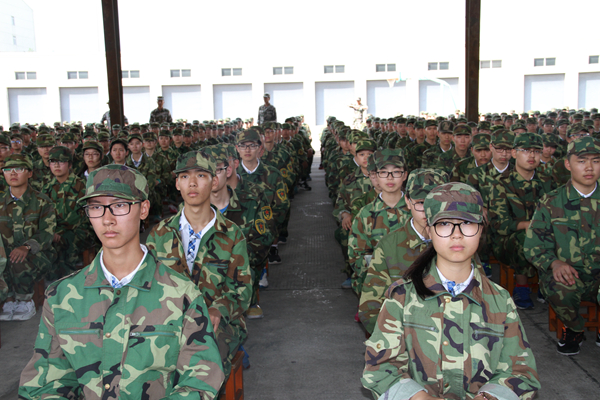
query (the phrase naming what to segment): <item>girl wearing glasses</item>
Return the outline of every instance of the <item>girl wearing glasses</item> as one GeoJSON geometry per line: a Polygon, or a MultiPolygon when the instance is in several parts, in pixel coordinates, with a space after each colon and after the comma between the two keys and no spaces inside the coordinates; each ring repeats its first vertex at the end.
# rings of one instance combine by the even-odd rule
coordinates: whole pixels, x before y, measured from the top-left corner
{"type": "Polygon", "coordinates": [[[432,245],[413,264],[401,279],[391,285],[386,294],[387,299],[381,308],[373,334],[367,342],[366,363],[362,379],[363,385],[381,399],[471,399],[475,400],[494,399],[532,399],[540,387],[533,355],[510,294],[480,273],[481,267],[474,259],[484,226],[483,202],[479,193],[469,186],[461,183],[447,183],[434,189],[425,198],[424,207],[427,218],[427,229],[432,245]]]}

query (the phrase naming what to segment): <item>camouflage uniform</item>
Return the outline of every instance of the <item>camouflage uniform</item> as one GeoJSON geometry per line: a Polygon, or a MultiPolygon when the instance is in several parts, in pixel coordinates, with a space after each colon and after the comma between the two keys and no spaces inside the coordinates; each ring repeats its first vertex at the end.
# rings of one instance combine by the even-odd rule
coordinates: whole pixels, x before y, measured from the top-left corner
{"type": "Polygon", "coordinates": [[[167,122],[171,123],[172,121],[172,117],[169,110],[165,108],[159,109],[161,108],[157,108],[153,110],[152,109],[150,116],[149,122],[151,123],[154,122],[158,123],[167,122]]]}
{"type": "MultiPolygon", "coordinates": [[[[25,245],[31,246],[25,261],[18,263],[12,263],[8,258],[4,274],[4,279],[8,287],[8,297],[14,297],[21,301],[30,301],[34,292],[34,285],[45,273],[51,269],[55,256],[52,241],[56,226],[56,216],[53,203],[46,195],[39,193],[29,185],[23,195],[18,199],[13,198],[9,188],[0,197],[0,223],[0,234],[4,243],[5,251],[8,256],[15,248],[25,245]]],[[[5,167],[21,167],[31,169],[31,160],[27,156],[16,154],[7,157],[5,167]]]]}
{"type": "Polygon", "coordinates": [[[8,260],[6,252],[4,247],[3,240],[0,240],[0,304],[3,303],[7,299],[9,290],[8,286],[5,280],[4,275],[8,260]]]}
{"type": "Polygon", "coordinates": [[[224,378],[217,346],[205,303],[199,290],[185,277],[157,261],[151,253],[147,254],[132,281],[121,288],[114,289],[104,275],[100,264],[101,252],[87,268],[53,284],[48,288],[38,335],[34,347],[34,355],[21,374],[19,398],[30,399],[57,397],[96,399],[144,399],[181,398],[190,396],[212,399],[216,397],[224,378]]]}
{"type": "Polygon", "coordinates": [[[474,397],[478,392],[485,392],[499,399],[532,399],[540,387],[535,360],[515,306],[508,292],[482,275],[478,265],[473,272],[473,279],[463,292],[454,297],[442,285],[434,259],[430,265],[429,273],[424,279],[424,283],[435,295],[422,299],[418,296],[412,282],[400,280],[391,285],[386,294],[387,299],[382,306],[373,334],[366,343],[365,366],[362,379],[363,386],[372,391],[375,397],[387,392],[390,398],[407,399],[425,388],[431,396],[457,400],[474,397]]]}
{"type": "MultiPolygon", "coordinates": [[[[126,166],[139,171],[147,179],[149,187],[149,198],[151,205],[151,215],[159,218],[162,214],[162,205],[161,192],[156,188],[159,181],[159,171],[157,171],[156,165],[151,157],[147,156],[142,150],[141,158],[137,167],[133,159],[132,153],[128,155],[125,161],[126,166]]],[[[138,134],[132,134],[127,138],[128,144],[131,140],[136,139],[142,142],[142,136],[138,134]]]]}
{"type": "Polygon", "coordinates": [[[352,104],[349,107],[353,109],[353,115],[354,113],[353,122],[353,126],[352,124],[353,129],[361,129],[361,126],[364,120],[364,113],[367,111],[368,107],[364,105],[357,102],[358,103],[352,104]]]}

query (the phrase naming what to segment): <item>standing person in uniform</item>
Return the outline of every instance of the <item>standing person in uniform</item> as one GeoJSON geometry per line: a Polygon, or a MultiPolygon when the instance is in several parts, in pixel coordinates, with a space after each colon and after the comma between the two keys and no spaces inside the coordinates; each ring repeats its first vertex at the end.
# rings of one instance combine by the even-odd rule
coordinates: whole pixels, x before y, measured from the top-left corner
{"type": "Polygon", "coordinates": [[[354,113],[352,128],[355,129],[361,129],[361,126],[364,120],[364,116],[367,110],[368,110],[368,106],[362,104],[360,99],[362,98],[358,97],[356,103],[352,104],[348,106],[353,109],[354,113]]]}
{"type": "Polygon", "coordinates": [[[189,279],[164,265],[140,243],[139,224],[149,214],[148,185],[142,173],[121,165],[108,165],[92,172],[87,180],[85,196],[79,199],[102,245],[102,250],[90,265],[75,274],[54,283],[48,288],[38,335],[33,356],[21,375],[19,397],[23,399],[54,397],[98,399],[177,399],[193,395],[197,398],[214,399],[224,379],[214,333],[202,294],[189,279]]]}
{"type": "Polygon", "coordinates": [[[366,342],[365,367],[362,378],[362,384],[376,396],[385,399],[409,399],[413,400],[446,399],[501,400],[532,399],[540,387],[535,360],[517,311],[509,293],[480,273],[481,267],[475,257],[485,222],[482,197],[471,187],[462,183],[447,183],[432,190],[425,199],[424,206],[427,219],[426,230],[433,243],[412,265],[402,278],[388,288],[372,337],[366,342]]]}
{"type": "Polygon", "coordinates": [[[261,125],[266,122],[277,122],[277,116],[275,107],[269,103],[270,99],[269,93],[265,93],[263,96],[264,104],[259,107],[258,118],[258,125],[261,125]]]}
{"type": "Polygon", "coordinates": [[[163,108],[164,100],[163,96],[158,96],[157,101],[158,107],[151,111],[149,122],[152,123],[161,123],[165,122],[172,123],[172,119],[169,109],[163,108]]]}

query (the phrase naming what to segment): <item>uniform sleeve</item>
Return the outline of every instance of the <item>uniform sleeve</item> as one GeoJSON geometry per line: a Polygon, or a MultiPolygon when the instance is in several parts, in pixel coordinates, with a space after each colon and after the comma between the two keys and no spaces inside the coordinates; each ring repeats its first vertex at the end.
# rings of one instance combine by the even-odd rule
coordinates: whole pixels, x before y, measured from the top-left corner
{"type": "Polygon", "coordinates": [[[25,242],[31,246],[31,253],[34,254],[42,250],[46,251],[51,249],[53,236],[56,229],[56,215],[54,205],[49,201],[37,198],[41,203],[41,208],[38,223],[38,230],[32,235],[30,239],[25,242]]]}
{"type": "Polygon", "coordinates": [[[238,228],[231,253],[229,266],[224,286],[219,297],[215,298],[209,308],[216,308],[221,314],[225,322],[229,324],[232,321],[242,316],[249,306],[252,293],[252,281],[246,245],[246,240],[243,236],[242,232],[238,228]]]}
{"type": "Polygon", "coordinates": [[[556,253],[556,243],[551,222],[551,218],[546,200],[544,197],[537,207],[530,225],[527,230],[524,245],[524,253],[529,262],[541,271],[547,271],[552,263],[558,259],[556,253]]]}
{"type": "Polygon", "coordinates": [[[540,387],[536,366],[536,362],[532,352],[512,298],[506,297],[508,308],[505,326],[505,332],[497,369],[487,383],[481,387],[479,392],[486,392],[500,400],[532,399],[540,387]]]}
{"type": "Polygon", "coordinates": [[[79,383],[74,369],[65,356],[59,344],[54,325],[54,315],[47,299],[44,303],[38,334],[34,346],[34,354],[22,372],[18,393],[20,399],[36,399],[52,397],[59,398],[78,399],[80,394],[79,383]]]}
{"type": "Polygon", "coordinates": [[[496,181],[493,186],[490,196],[490,219],[492,228],[498,235],[507,236],[517,231],[517,226],[518,222],[514,219],[510,210],[511,208],[509,194],[504,184],[498,181],[496,181]]]}
{"type": "Polygon", "coordinates": [[[408,370],[408,364],[410,360],[406,347],[403,322],[404,306],[404,292],[399,298],[387,299],[384,303],[377,319],[377,323],[370,339],[366,341],[365,366],[361,380],[364,387],[370,390],[376,398],[389,391],[394,393],[393,399],[408,399],[424,388],[410,377],[408,370]]]}
{"type": "Polygon", "coordinates": [[[179,378],[173,392],[165,398],[170,400],[181,399],[212,399],[216,398],[224,378],[222,363],[214,333],[202,295],[198,292],[196,297],[190,305],[184,316],[177,367],[179,378]]]}
{"type": "Polygon", "coordinates": [[[380,246],[376,246],[372,259],[367,268],[366,276],[362,288],[359,305],[359,317],[367,332],[372,333],[375,327],[377,321],[377,317],[385,299],[385,291],[393,283],[388,271],[388,266],[384,251],[380,246]]]}
{"type": "Polygon", "coordinates": [[[366,268],[364,258],[368,253],[369,236],[364,223],[364,218],[359,211],[359,215],[353,220],[351,229],[348,238],[348,252],[349,262],[354,272],[359,275],[366,268]]]}

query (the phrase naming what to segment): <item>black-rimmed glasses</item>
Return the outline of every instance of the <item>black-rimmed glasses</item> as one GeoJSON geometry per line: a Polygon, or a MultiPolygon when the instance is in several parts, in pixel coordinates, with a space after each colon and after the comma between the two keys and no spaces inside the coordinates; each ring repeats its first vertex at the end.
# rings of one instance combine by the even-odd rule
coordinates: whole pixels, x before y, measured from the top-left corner
{"type": "Polygon", "coordinates": [[[139,201],[134,201],[130,202],[122,202],[114,203],[107,205],[96,204],[83,206],[85,210],[86,214],[89,218],[99,218],[104,216],[107,208],[109,209],[113,216],[124,216],[129,214],[131,209],[131,205],[142,203],[139,201]]]}

